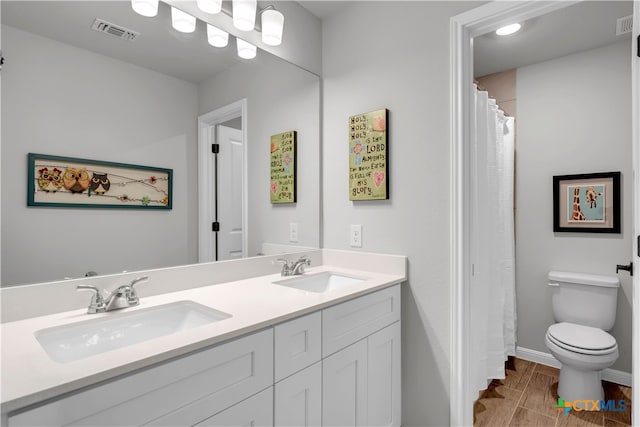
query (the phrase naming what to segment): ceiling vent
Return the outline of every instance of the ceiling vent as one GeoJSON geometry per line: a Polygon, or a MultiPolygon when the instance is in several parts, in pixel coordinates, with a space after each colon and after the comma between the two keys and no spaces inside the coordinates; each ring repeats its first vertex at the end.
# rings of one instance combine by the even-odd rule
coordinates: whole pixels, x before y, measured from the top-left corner
{"type": "Polygon", "coordinates": [[[628,33],[632,32],[633,17],[634,16],[630,15],[629,16],[618,18],[616,22],[616,36],[628,33]]]}
{"type": "Polygon", "coordinates": [[[133,41],[140,36],[140,33],[108,22],[96,17],[91,28],[96,31],[107,34],[125,40],[129,41],[133,41]]]}

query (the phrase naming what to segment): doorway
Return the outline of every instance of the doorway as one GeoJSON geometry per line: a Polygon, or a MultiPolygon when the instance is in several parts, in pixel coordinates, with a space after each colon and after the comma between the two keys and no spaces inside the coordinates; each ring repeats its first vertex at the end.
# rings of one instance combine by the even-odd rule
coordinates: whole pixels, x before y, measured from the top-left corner
{"type": "Polygon", "coordinates": [[[198,137],[199,141],[198,158],[198,190],[199,212],[198,239],[198,262],[206,262],[241,258],[247,256],[248,217],[247,212],[247,158],[245,146],[247,139],[247,103],[245,99],[202,115],[198,119],[198,137]]]}
{"type": "MultiPolygon", "coordinates": [[[[470,115],[473,54],[472,39],[514,21],[523,21],[552,12],[578,2],[493,2],[452,18],[451,23],[451,73],[452,77],[451,94],[451,135],[452,139],[451,152],[452,164],[451,189],[452,230],[451,275],[452,284],[451,295],[451,406],[450,417],[452,425],[473,425],[472,407],[476,395],[469,387],[470,367],[470,320],[469,315],[471,304],[469,296],[472,276],[472,263],[470,227],[471,221],[470,203],[472,196],[470,170],[474,169],[470,150],[471,120],[470,115]]],[[[636,58],[632,74],[634,89],[633,131],[632,138],[635,178],[628,177],[627,184],[636,188],[635,194],[640,186],[637,170],[640,165],[638,131],[638,108],[640,96],[637,86],[639,72],[636,58]]],[[[633,333],[634,346],[633,359],[635,384],[638,384],[638,353],[635,349],[638,343],[639,330],[635,327],[633,333]]],[[[635,291],[633,297],[633,309],[634,324],[638,324],[638,295],[635,291]]],[[[638,205],[636,199],[635,230],[626,230],[636,236],[640,227],[638,219],[638,205]]],[[[634,30],[634,47],[638,31],[638,8],[636,4],[634,30]]],[[[638,404],[634,403],[634,418],[638,420],[638,404]]],[[[636,274],[633,285],[636,289],[640,282],[636,274]]],[[[637,260],[637,248],[633,247],[634,259],[637,260]]]]}

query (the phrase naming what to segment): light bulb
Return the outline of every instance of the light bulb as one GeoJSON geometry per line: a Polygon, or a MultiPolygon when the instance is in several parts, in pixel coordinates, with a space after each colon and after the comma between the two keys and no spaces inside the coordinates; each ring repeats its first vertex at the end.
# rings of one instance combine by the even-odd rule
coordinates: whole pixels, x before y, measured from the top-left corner
{"type": "Polygon", "coordinates": [[[262,12],[261,16],[262,32],[262,40],[266,45],[277,46],[282,43],[282,39],[284,20],[284,15],[280,12],[274,9],[270,9],[262,12]]]}
{"type": "Polygon", "coordinates": [[[211,14],[218,14],[221,10],[222,4],[222,0],[197,0],[197,5],[203,12],[211,14]]]}
{"type": "Polygon", "coordinates": [[[257,47],[241,39],[236,39],[237,49],[238,56],[244,59],[252,59],[256,57],[257,51],[257,47]]]}
{"type": "Polygon", "coordinates": [[[518,23],[514,23],[500,28],[496,30],[496,34],[499,35],[503,36],[512,34],[520,30],[522,25],[518,23]]]}
{"type": "Polygon", "coordinates": [[[173,28],[180,32],[187,33],[191,33],[195,31],[196,25],[196,18],[176,8],[172,7],[171,10],[172,24],[173,28]]]}
{"type": "Polygon", "coordinates": [[[131,4],[134,11],[143,16],[149,17],[153,17],[157,15],[158,11],[158,0],[131,0],[131,4]]]}
{"type": "Polygon", "coordinates": [[[257,0],[233,0],[232,12],[233,16],[233,25],[238,29],[244,31],[251,31],[255,28],[255,23],[257,4],[257,0]]]}
{"type": "Polygon", "coordinates": [[[228,44],[229,34],[226,32],[218,28],[211,25],[212,24],[207,24],[207,36],[209,44],[215,47],[226,47],[228,44]]]}

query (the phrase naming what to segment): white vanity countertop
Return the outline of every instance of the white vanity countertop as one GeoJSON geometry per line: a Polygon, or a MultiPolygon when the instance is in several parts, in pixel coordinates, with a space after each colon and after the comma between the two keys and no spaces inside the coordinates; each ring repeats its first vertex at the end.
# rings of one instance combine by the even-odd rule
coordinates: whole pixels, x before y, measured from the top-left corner
{"type": "Polygon", "coordinates": [[[64,312],[1,324],[2,354],[1,386],[2,412],[7,413],[17,409],[163,361],[271,326],[284,321],[378,290],[406,281],[405,275],[383,273],[326,266],[307,268],[306,274],[328,271],[368,279],[342,288],[321,293],[309,292],[271,283],[285,278],[275,274],[158,295],[145,298],[143,292],[138,306],[121,310],[97,314],[87,314],[85,309],[64,312]],[[39,330],[133,311],[183,300],[189,300],[232,315],[231,318],[103,353],[68,363],[53,362],[33,334],[39,330]]]}

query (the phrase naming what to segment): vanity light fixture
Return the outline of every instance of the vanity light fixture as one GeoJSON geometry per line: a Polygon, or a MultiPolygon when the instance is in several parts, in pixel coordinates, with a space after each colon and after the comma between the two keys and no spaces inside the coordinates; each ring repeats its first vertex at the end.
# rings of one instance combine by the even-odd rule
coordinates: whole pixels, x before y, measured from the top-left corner
{"type": "Polygon", "coordinates": [[[252,31],[255,27],[255,23],[257,7],[257,0],[233,0],[232,5],[232,11],[233,25],[238,29],[242,31],[252,31]]]}
{"type": "Polygon", "coordinates": [[[209,44],[215,47],[225,47],[228,45],[229,35],[228,33],[210,24],[207,24],[207,38],[209,44]]]}
{"type": "Polygon", "coordinates": [[[261,11],[261,20],[262,40],[266,45],[277,46],[281,44],[282,40],[284,21],[284,15],[272,6],[268,6],[261,11]]]}
{"type": "Polygon", "coordinates": [[[178,9],[171,7],[171,13],[172,25],[174,29],[180,32],[185,33],[191,33],[195,31],[196,25],[196,18],[178,9]]]}
{"type": "Polygon", "coordinates": [[[522,26],[518,23],[512,23],[514,24],[507,25],[496,30],[495,34],[502,36],[510,35],[520,30],[522,26]]]}
{"type": "Polygon", "coordinates": [[[153,17],[157,15],[158,11],[158,6],[159,0],[131,0],[131,4],[134,11],[143,16],[148,17],[153,17]]]}
{"type": "Polygon", "coordinates": [[[222,0],[197,0],[197,5],[199,9],[206,13],[212,14],[216,14],[220,12],[222,8],[222,0]]]}
{"type": "Polygon", "coordinates": [[[257,47],[241,39],[237,38],[236,40],[238,56],[244,59],[252,59],[256,57],[257,53],[257,47]]]}

